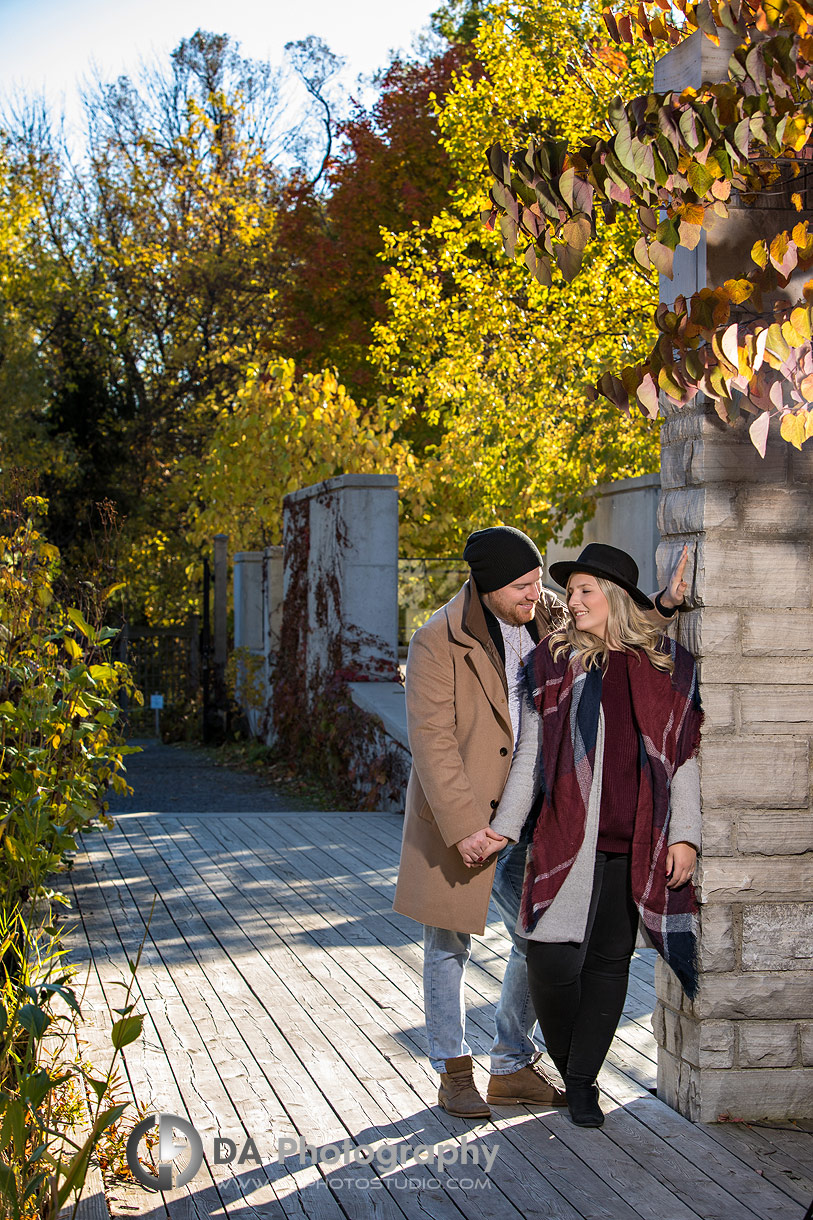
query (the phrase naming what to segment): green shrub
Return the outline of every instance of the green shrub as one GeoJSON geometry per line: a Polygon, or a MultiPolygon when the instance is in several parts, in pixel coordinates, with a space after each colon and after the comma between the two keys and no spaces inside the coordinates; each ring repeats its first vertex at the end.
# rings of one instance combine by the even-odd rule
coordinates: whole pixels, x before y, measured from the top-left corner
{"type": "Polygon", "coordinates": [[[105,805],[106,790],[128,791],[122,770],[128,753],[118,729],[120,691],[139,701],[126,667],[108,658],[109,645],[117,630],[101,626],[108,589],[95,599],[95,613],[61,606],[53,589],[59,570],[59,554],[40,533],[33,516],[46,508],[44,502],[32,497],[24,503],[30,517],[10,521],[0,536],[0,1198],[3,1214],[18,1220],[54,1216],[70,1198],[78,1201],[90,1157],[104,1131],[119,1120],[127,1104],[104,1105],[120,1050],[140,1035],[142,1018],[133,1013],[131,977],[111,1032],[111,1062],[105,1075],[99,1077],[65,1051],[81,1013],[65,951],[60,920],[69,900],[58,888],[59,875],[71,866],[77,834],[110,822],[105,805]],[[54,1121],[57,1100],[71,1078],[91,1101],[89,1133],[79,1143],[54,1121]]]}

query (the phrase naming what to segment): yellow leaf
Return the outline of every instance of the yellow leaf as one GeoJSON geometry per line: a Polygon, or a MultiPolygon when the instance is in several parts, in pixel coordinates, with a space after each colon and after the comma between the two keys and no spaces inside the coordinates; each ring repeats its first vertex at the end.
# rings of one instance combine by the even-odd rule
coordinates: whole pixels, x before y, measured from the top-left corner
{"type": "Polygon", "coordinates": [[[789,349],[787,343],[784,337],[782,329],[778,323],[772,323],[768,330],[766,350],[782,361],[789,355],[789,349]]]}
{"type": "Polygon", "coordinates": [[[803,307],[797,307],[792,311],[790,320],[796,332],[806,340],[811,340],[811,324],[810,309],[803,307]]]}
{"type": "Polygon", "coordinates": [[[790,348],[801,347],[805,341],[805,336],[797,331],[792,320],[788,319],[782,325],[782,335],[790,348]]]}
{"type": "Polygon", "coordinates": [[[63,641],[64,645],[71,659],[75,661],[81,659],[83,654],[80,647],[73,638],[69,636],[64,636],[63,641]]]}
{"type": "Polygon", "coordinates": [[[795,151],[801,151],[807,142],[808,134],[808,125],[804,119],[800,117],[795,117],[788,122],[784,134],[784,143],[795,151]]]}
{"type": "Polygon", "coordinates": [[[755,243],[751,251],[751,259],[762,269],[766,268],[768,257],[768,249],[765,241],[761,240],[755,243]]]}
{"type": "Polygon", "coordinates": [[[780,428],[780,434],[782,438],[800,450],[805,439],[806,432],[807,412],[803,410],[796,413],[789,412],[782,417],[780,428]]]}
{"type": "Polygon", "coordinates": [[[85,636],[89,638],[94,634],[91,628],[87,622],[83,614],[78,609],[71,607],[66,612],[68,617],[79,629],[85,636]]]}
{"type": "Polygon", "coordinates": [[[754,285],[749,281],[745,279],[731,279],[725,281],[724,286],[733,304],[740,304],[749,298],[753,291],[754,285]]]}
{"type": "Polygon", "coordinates": [[[689,203],[681,206],[678,210],[681,217],[689,224],[698,225],[702,225],[705,217],[705,210],[702,205],[694,203],[689,203]]]}
{"type": "Polygon", "coordinates": [[[800,257],[807,258],[813,253],[813,235],[808,230],[808,221],[796,224],[792,231],[792,238],[798,248],[800,257]]]}
{"type": "Polygon", "coordinates": [[[117,676],[115,667],[108,664],[101,664],[90,666],[90,674],[93,679],[97,681],[101,680],[103,681],[115,679],[117,676]]]}

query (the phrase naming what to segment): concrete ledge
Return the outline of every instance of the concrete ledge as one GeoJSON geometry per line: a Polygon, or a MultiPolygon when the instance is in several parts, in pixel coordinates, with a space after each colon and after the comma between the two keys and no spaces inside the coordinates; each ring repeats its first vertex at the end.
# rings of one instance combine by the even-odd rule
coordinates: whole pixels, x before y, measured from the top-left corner
{"type": "Polygon", "coordinates": [[[357,474],[342,474],[316,484],[299,489],[289,493],[283,498],[285,502],[291,504],[327,493],[339,490],[351,488],[390,487],[397,488],[399,478],[395,475],[359,473],[357,474]]]}
{"type": "Polygon", "coordinates": [[[405,749],[409,751],[404,687],[397,682],[356,682],[348,684],[354,703],[362,709],[378,717],[389,735],[405,749]]]}

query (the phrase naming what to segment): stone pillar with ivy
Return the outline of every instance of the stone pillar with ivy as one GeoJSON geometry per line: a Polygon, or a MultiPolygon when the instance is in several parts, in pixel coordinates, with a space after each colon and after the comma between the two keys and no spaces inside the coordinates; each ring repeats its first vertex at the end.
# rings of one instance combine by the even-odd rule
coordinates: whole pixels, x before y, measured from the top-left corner
{"type": "Polygon", "coordinates": [[[273,680],[273,729],[277,746],[300,771],[309,771],[327,782],[338,799],[366,808],[392,807],[401,802],[405,779],[401,749],[383,735],[381,723],[352,702],[351,683],[396,683],[399,679],[397,655],[398,621],[398,480],[394,475],[344,474],[287,495],[284,501],[284,590],[281,638],[273,680]]]}
{"type": "MultiPolygon", "coordinates": [[[[727,427],[709,406],[697,402],[681,409],[666,406],[662,440],[659,568],[663,576],[684,542],[691,546],[691,610],[680,615],[679,637],[699,660],[706,718],[702,749],[703,854],[699,867],[700,929],[700,989],[691,1004],[668,969],[659,962],[654,1026],[658,1045],[658,1095],[691,1118],[700,1120],[810,1117],[813,1112],[813,819],[811,808],[811,737],[813,733],[813,614],[810,522],[813,518],[813,452],[786,444],[771,425],[764,458],[753,448],[745,422],[727,427]]],[[[782,199],[772,209],[732,211],[730,220],[712,230],[693,251],[676,250],[674,281],[661,279],[661,299],[667,303],[725,279],[725,266],[746,266],[753,242],[787,226],[782,199]]],[[[669,53],[656,68],[656,89],[695,87],[728,60],[699,36],[669,53]]],[[[798,294],[788,285],[788,300],[798,294]]]]}

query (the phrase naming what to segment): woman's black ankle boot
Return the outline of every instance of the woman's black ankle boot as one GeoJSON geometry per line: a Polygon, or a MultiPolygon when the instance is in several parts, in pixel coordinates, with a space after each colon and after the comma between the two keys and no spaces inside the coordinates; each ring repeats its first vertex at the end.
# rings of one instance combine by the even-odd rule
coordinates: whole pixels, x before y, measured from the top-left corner
{"type": "Polygon", "coordinates": [[[604,1115],[599,1105],[599,1093],[598,1086],[593,1082],[582,1080],[575,1080],[570,1076],[566,1081],[566,1090],[567,1102],[570,1116],[574,1124],[584,1127],[600,1127],[604,1122],[604,1115]]]}

